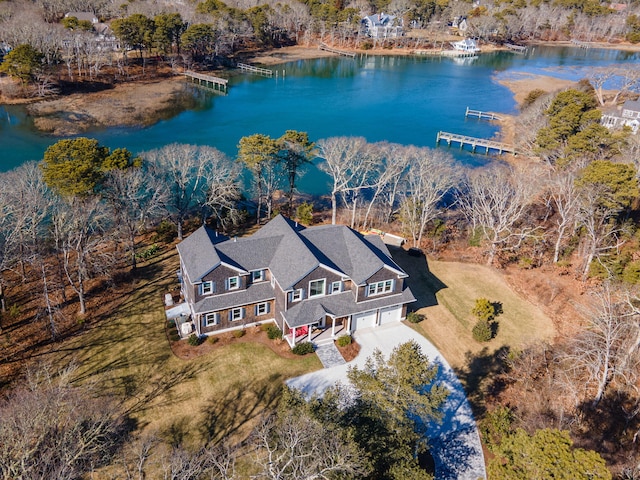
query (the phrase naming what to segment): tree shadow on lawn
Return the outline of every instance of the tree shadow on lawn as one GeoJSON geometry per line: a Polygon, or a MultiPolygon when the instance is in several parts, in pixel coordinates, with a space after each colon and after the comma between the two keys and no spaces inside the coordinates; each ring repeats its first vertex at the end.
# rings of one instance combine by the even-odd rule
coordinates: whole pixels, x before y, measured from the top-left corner
{"type": "Polygon", "coordinates": [[[505,361],[505,357],[510,353],[510,346],[503,346],[492,352],[490,352],[488,347],[484,347],[481,351],[476,353],[468,352],[465,355],[465,366],[454,369],[457,376],[465,390],[469,401],[476,417],[481,417],[486,412],[485,397],[487,395],[495,396],[504,389],[505,385],[497,378],[500,374],[504,373],[506,368],[505,361]]]}
{"type": "Polygon", "coordinates": [[[230,387],[221,398],[217,397],[209,398],[202,412],[204,418],[199,421],[200,432],[207,444],[216,444],[240,431],[249,423],[261,415],[266,411],[274,408],[282,394],[282,380],[279,374],[274,374],[258,382],[244,383],[239,382],[230,387]]]}
{"type": "Polygon", "coordinates": [[[448,286],[444,283],[430,271],[426,255],[420,251],[415,251],[411,254],[402,248],[389,246],[389,250],[392,255],[393,260],[409,275],[406,281],[416,299],[411,305],[411,310],[417,310],[421,308],[433,306],[438,304],[436,293],[448,286]]]}

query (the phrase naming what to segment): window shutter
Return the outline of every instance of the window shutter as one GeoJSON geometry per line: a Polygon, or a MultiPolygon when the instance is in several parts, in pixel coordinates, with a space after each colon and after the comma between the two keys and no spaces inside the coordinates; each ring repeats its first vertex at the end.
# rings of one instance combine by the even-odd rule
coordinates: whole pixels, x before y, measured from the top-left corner
{"type": "Polygon", "coordinates": [[[270,313],[270,303],[267,303],[266,306],[266,313],[270,313]]]}
{"type": "Polygon", "coordinates": [[[254,315],[257,316],[258,314],[258,305],[255,305],[254,308],[254,315]]]}
{"type": "Polygon", "coordinates": [[[233,310],[229,310],[228,315],[228,320],[231,321],[233,320],[233,310]]]}
{"type": "Polygon", "coordinates": [[[241,317],[240,317],[241,319],[245,318],[245,309],[243,306],[241,309],[241,317]]]}

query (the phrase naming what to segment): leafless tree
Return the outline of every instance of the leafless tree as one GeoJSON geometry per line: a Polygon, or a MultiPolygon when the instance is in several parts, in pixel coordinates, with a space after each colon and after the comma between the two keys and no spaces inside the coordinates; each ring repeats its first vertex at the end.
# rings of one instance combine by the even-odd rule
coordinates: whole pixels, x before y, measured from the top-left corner
{"type": "Polygon", "coordinates": [[[630,325],[625,319],[625,311],[626,303],[616,295],[609,283],[605,283],[601,289],[593,292],[591,305],[586,312],[587,328],[578,334],[570,343],[570,349],[565,354],[564,365],[577,383],[584,382],[585,388],[592,388],[590,397],[594,407],[602,400],[609,385],[616,376],[623,374],[624,360],[627,349],[625,345],[629,339],[630,325]]]}
{"type": "Polygon", "coordinates": [[[567,233],[571,234],[575,229],[577,225],[577,216],[579,208],[579,200],[578,191],[575,185],[575,174],[569,170],[551,170],[550,168],[549,173],[550,178],[547,188],[546,195],[548,200],[556,215],[556,238],[553,261],[555,263],[559,262],[559,257],[563,241],[567,233]]]}
{"type": "Polygon", "coordinates": [[[317,480],[359,474],[363,469],[361,462],[362,455],[352,443],[344,441],[340,435],[305,414],[300,413],[296,415],[288,415],[283,418],[272,416],[265,418],[256,429],[253,441],[256,447],[256,462],[261,470],[258,478],[277,480],[296,479],[317,480]]]}
{"type": "MultiPolygon", "coordinates": [[[[162,181],[168,196],[166,211],[178,229],[178,240],[183,238],[183,222],[190,213],[203,207],[207,202],[207,196],[217,188],[214,182],[228,183],[229,178],[220,174],[221,166],[225,164],[225,156],[215,148],[206,146],[198,146],[173,143],[161,148],[143,153],[142,156],[148,161],[151,174],[162,181]]],[[[226,162],[227,168],[235,172],[230,162],[226,162]]],[[[212,203],[220,203],[219,199],[212,203]]],[[[227,193],[234,193],[226,189],[227,193]]]]}
{"type": "MultiPolygon", "coordinates": [[[[372,153],[372,171],[371,180],[372,184],[367,191],[367,205],[362,224],[362,228],[366,229],[369,225],[371,215],[373,208],[379,206],[383,202],[385,207],[390,203],[390,209],[393,210],[398,192],[398,188],[401,182],[405,179],[408,168],[408,158],[403,151],[406,147],[398,144],[391,144],[382,142],[371,145],[372,153]]],[[[390,212],[385,215],[388,219],[391,214],[390,212]]]]}
{"type": "Polygon", "coordinates": [[[56,243],[62,251],[63,269],[70,286],[78,296],[79,304],[79,314],[84,315],[86,311],[86,284],[87,280],[97,275],[108,274],[114,263],[113,255],[106,247],[109,239],[106,233],[108,229],[108,219],[101,199],[94,197],[83,199],[74,198],[58,203],[52,214],[52,230],[56,243]]]}
{"type": "Polygon", "coordinates": [[[344,196],[362,183],[362,179],[368,174],[369,160],[367,153],[367,141],[362,137],[333,137],[317,141],[320,157],[325,161],[320,164],[320,169],[330,175],[332,179],[331,195],[332,213],[332,224],[336,224],[337,204],[338,195],[344,196]]]}
{"type": "Polygon", "coordinates": [[[124,431],[122,418],[116,405],[105,397],[97,397],[91,386],[75,387],[71,384],[72,370],[68,369],[54,375],[50,368],[41,367],[30,371],[23,384],[12,391],[0,404],[0,477],[18,479],[53,478],[63,480],[80,478],[94,468],[109,462],[117,445],[122,441],[124,431]]]}
{"type": "Polygon", "coordinates": [[[536,175],[531,170],[525,174],[505,165],[495,164],[489,167],[468,172],[463,186],[458,195],[458,200],[463,212],[471,224],[474,233],[480,233],[483,239],[489,242],[487,265],[492,265],[496,254],[500,249],[507,248],[514,239],[518,243],[526,237],[534,228],[521,224],[526,209],[532,200],[536,192],[536,175]]]}
{"type": "Polygon", "coordinates": [[[410,161],[410,170],[407,176],[406,190],[403,195],[401,210],[401,219],[405,227],[411,234],[414,246],[420,246],[426,225],[437,217],[439,207],[444,198],[460,182],[460,172],[449,155],[440,150],[431,150],[426,148],[418,149],[414,147],[408,147],[413,149],[413,155],[410,161]]]}
{"type": "Polygon", "coordinates": [[[133,167],[125,170],[119,169],[114,169],[108,172],[104,181],[104,186],[102,193],[108,205],[126,243],[126,248],[129,254],[132,268],[136,269],[136,260],[135,243],[136,237],[145,226],[147,221],[157,219],[161,214],[163,205],[167,204],[167,195],[166,186],[144,168],[133,167]]]}

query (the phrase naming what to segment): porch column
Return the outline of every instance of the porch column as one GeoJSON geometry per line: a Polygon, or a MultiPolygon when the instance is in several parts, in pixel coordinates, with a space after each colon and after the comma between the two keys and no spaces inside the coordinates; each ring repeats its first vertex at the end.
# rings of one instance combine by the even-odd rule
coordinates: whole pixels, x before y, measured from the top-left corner
{"type": "Polygon", "coordinates": [[[331,337],[334,338],[335,334],[335,317],[332,317],[332,326],[331,337]]]}
{"type": "Polygon", "coordinates": [[[310,325],[308,325],[307,328],[308,329],[307,340],[309,342],[311,342],[312,336],[312,326],[310,325]]]}
{"type": "Polygon", "coordinates": [[[347,325],[347,334],[351,335],[351,327],[352,315],[350,315],[348,316],[347,325]]]}
{"type": "Polygon", "coordinates": [[[295,326],[292,330],[292,345],[295,346],[296,342],[296,328],[295,326]]]}

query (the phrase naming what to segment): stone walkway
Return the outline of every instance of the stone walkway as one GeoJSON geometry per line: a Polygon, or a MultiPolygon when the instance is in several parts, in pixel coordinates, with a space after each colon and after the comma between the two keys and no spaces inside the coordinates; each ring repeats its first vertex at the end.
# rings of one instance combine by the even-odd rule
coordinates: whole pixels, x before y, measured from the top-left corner
{"type": "Polygon", "coordinates": [[[329,368],[345,364],[346,363],[344,359],[335,345],[333,341],[331,341],[318,345],[315,351],[318,357],[325,368],[329,368]]]}

